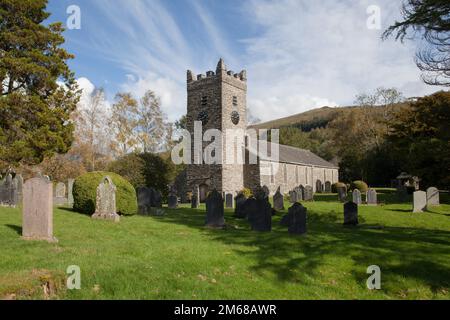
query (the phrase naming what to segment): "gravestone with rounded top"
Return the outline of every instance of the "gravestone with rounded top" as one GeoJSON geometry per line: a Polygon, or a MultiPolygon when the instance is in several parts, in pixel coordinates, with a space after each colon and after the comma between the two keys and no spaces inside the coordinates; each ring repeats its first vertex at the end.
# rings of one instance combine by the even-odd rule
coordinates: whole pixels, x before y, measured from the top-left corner
{"type": "Polygon", "coordinates": [[[270,232],[272,223],[272,208],[267,198],[264,190],[260,188],[255,191],[255,199],[254,206],[248,212],[247,218],[250,223],[252,230],[263,232],[270,232]]]}
{"type": "Polygon", "coordinates": [[[356,205],[360,205],[362,204],[362,200],[361,193],[358,189],[354,189],[352,193],[353,203],[358,204],[356,205]]]}
{"type": "Polygon", "coordinates": [[[337,187],[338,200],[341,202],[345,202],[347,197],[347,188],[345,187],[337,187]]]}
{"type": "Polygon", "coordinates": [[[351,201],[344,204],[344,225],[358,225],[358,205],[351,201]]]}
{"type": "Polygon", "coordinates": [[[171,192],[168,197],[168,208],[172,209],[176,209],[178,205],[178,198],[176,194],[172,192],[171,192]]]}
{"type": "Polygon", "coordinates": [[[366,201],[368,205],[375,206],[378,204],[377,201],[377,194],[376,190],[372,189],[369,189],[366,194],[366,201]]]}
{"type": "Polygon", "coordinates": [[[413,193],[413,212],[415,213],[419,213],[423,212],[427,210],[427,193],[423,191],[417,191],[413,193]]]}
{"type": "Polygon", "coordinates": [[[288,210],[288,214],[283,217],[280,222],[281,225],[287,227],[290,234],[302,235],[306,233],[306,225],[307,209],[297,202],[292,205],[288,210]]]}
{"type": "Polygon", "coordinates": [[[242,219],[246,219],[245,204],[247,200],[246,196],[242,193],[240,193],[236,196],[235,201],[235,217],[242,219]]]}
{"type": "Polygon", "coordinates": [[[121,217],[117,214],[116,205],[116,187],[113,182],[111,178],[107,176],[102,181],[97,188],[96,203],[96,208],[95,212],[92,216],[93,219],[112,220],[110,221],[119,222],[121,217]]]}
{"type": "Polygon", "coordinates": [[[23,205],[22,238],[26,240],[42,240],[52,242],[56,242],[57,240],[53,235],[53,183],[46,177],[39,176],[26,181],[23,186],[23,205]]]}
{"type": "Polygon", "coordinates": [[[430,206],[439,206],[440,204],[440,198],[439,191],[437,188],[433,187],[429,187],[426,192],[427,194],[427,205],[430,206]]]}
{"type": "Polygon", "coordinates": [[[66,187],[64,183],[60,182],[59,181],[56,185],[55,190],[54,204],[58,205],[62,205],[67,204],[66,191],[66,187]]]}
{"type": "Polygon", "coordinates": [[[205,223],[207,227],[218,228],[223,228],[225,224],[224,215],[224,202],[221,194],[215,189],[209,193],[206,202],[206,223],[205,223]]]}
{"type": "Polygon", "coordinates": [[[280,210],[284,210],[284,198],[280,191],[280,188],[278,188],[278,189],[274,196],[273,197],[273,201],[274,209],[280,211],[280,210]]]}

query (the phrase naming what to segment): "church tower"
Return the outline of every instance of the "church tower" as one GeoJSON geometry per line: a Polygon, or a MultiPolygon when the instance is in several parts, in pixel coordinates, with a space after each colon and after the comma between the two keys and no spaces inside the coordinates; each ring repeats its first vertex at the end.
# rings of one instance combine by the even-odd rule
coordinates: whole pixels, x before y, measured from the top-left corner
{"type": "MultiPolygon", "coordinates": [[[[224,62],[221,58],[217,65],[216,71],[207,71],[206,75],[200,74],[195,77],[192,71],[187,70],[187,130],[191,133],[192,145],[192,164],[187,165],[187,183],[190,190],[198,186],[200,190],[200,201],[204,200],[208,191],[216,188],[219,192],[234,193],[244,188],[244,164],[235,160],[231,164],[226,157],[231,147],[235,153],[242,152],[243,140],[237,139],[233,141],[227,141],[227,129],[234,129],[238,133],[240,128],[242,133],[246,130],[247,124],[246,106],[247,84],[246,71],[244,70],[239,73],[227,70],[224,62]],[[194,121],[200,121],[202,125],[202,135],[209,129],[216,129],[222,131],[222,161],[215,164],[205,164],[203,159],[201,164],[194,162],[194,121]]],[[[204,151],[206,146],[210,145],[212,141],[204,141],[202,150],[204,151]]]]}

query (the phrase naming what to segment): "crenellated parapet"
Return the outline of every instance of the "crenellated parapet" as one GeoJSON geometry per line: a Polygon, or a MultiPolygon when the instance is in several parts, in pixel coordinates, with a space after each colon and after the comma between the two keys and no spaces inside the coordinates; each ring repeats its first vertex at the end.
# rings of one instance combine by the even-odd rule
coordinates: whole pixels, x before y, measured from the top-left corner
{"type": "Polygon", "coordinates": [[[195,76],[193,72],[190,70],[187,71],[187,81],[188,85],[192,85],[196,86],[199,85],[203,85],[207,82],[211,82],[216,80],[225,81],[240,87],[246,86],[247,78],[247,73],[245,69],[238,73],[235,73],[231,70],[228,71],[223,59],[221,58],[218,63],[216,68],[216,72],[212,71],[207,71],[206,74],[199,74],[195,76]]]}

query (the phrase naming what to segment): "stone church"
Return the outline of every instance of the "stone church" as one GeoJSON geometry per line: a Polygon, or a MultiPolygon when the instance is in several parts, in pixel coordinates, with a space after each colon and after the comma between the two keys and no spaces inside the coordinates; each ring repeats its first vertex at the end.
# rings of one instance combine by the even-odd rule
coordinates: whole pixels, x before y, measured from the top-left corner
{"type": "MultiPolygon", "coordinates": [[[[275,166],[271,157],[257,156],[257,162],[252,164],[248,161],[249,153],[247,146],[248,140],[238,141],[226,141],[225,135],[222,139],[223,154],[225,155],[228,148],[235,148],[235,150],[245,150],[244,162],[230,164],[226,161],[215,164],[188,164],[186,171],[187,186],[190,191],[199,186],[201,202],[205,199],[207,192],[215,188],[220,192],[235,194],[244,188],[253,189],[257,186],[267,186],[272,194],[280,187],[282,193],[286,193],[298,186],[312,186],[315,192],[329,191],[333,183],[338,182],[338,167],[307,150],[300,149],[279,144],[279,160],[277,164],[278,170],[266,170],[275,166]]],[[[203,133],[209,129],[217,129],[223,132],[229,129],[240,129],[244,131],[248,129],[247,120],[247,77],[245,69],[237,74],[227,68],[221,58],[215,72],[211,71],[195,76],[192,71],[187,70],[187,107],[186,126],[194,142],[194,121],[201,121],[203,133]]],[[[204,148],[211,142],[202,142],[204,148]]]]}

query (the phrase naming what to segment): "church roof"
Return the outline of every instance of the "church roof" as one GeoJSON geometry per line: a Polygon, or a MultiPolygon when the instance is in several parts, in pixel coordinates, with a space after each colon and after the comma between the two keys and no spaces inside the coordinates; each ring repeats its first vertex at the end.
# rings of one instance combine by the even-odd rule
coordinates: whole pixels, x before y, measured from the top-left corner
{"type": "MultiPolygon", "coordinates": [[[[339,167],[327,161],[308,150],[279,144],[279,163],[288,163],[304,165],[309,165],[328,168],[339,168],[339,167]]],[[[261,157],[260,155],[260,159],[263,160],[271,161],[270,157],[261,157]]],[[[269,155],[270,153],[270,143],[268,143],[269,155]]]]}

